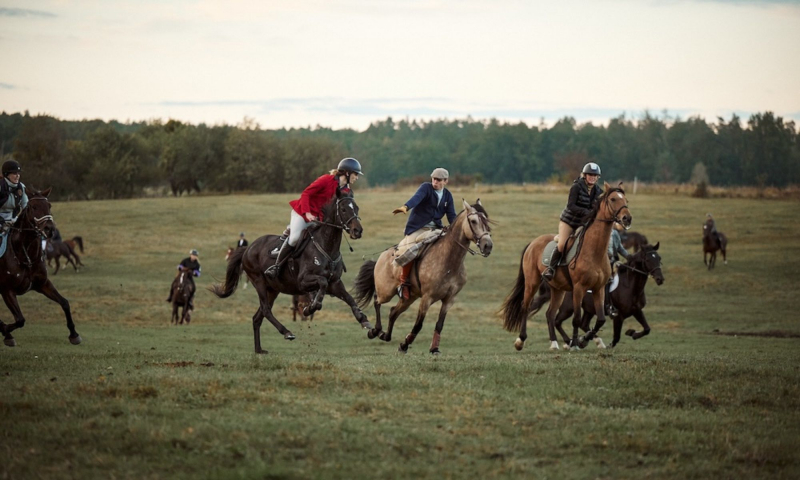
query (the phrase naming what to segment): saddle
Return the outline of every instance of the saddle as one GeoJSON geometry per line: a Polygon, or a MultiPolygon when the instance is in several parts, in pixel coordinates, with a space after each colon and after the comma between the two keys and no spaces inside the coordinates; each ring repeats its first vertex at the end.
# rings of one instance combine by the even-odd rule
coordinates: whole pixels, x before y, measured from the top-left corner
{"type": "MultiPolygon", "coordinates": [[[[298,243],[288,258],[296,258],[300,256],[311,239],[311,237],[307,228],[301,235],[301,237],[298,243]]],[[[269,256],[272,258],[277,258],[279,252],[284,243],[288,240],[289,235],[288,228],[279,238],[279,242],[274,250],[270,250],[269,256]]]]}
{"type": "MultiPolygon", "coordinates": [[[[583,226],[579,226],[573,233],[567,241],[568,249],[566,255],[562,255],[561,259],[558,265],[554,265],[554,268],[569,264],[575,257],[578,251],[578,247],[581,243],[583,238],[583,226]]],[[[550,261],[557,246],[558,236],[548,243],[543,252],[542,257],[542,263],[546,266],[550,266],[550,261]]]]}
{"type": "MultiPolygon", "coordinates": [[[[440,235],[433,235],[423,240],[412,245],[402,254],[394,259],[397,264],[402,267],[416,260],[421,260],[429,248],[433,244],[441,238],[445,236],[446,232],[443,231],[440,235]]],[[[395,251],[397,251],[397,247],[395,247],[395,251]]]]}

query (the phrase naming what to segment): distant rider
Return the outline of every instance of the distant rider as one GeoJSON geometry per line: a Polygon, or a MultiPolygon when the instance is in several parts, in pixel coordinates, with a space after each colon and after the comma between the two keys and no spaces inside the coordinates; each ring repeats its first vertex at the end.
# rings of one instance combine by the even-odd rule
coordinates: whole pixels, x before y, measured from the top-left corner
{"type": "MultiPolygon", "coordinates": [[[[199,277],[201,274],[201,267],[198,259],[199,255],[198,251],[195,249],[190,250],[190,256],[181,261],[177,268],[178,272],[171,286],[167,302],[172,302],[173,291],[178,285],[181,269],[184,268],[189,269],[192,273],[194,277],[199,277]]],[[[194,292],[193,292],[188,302],[189,308],[193,310],[193,304],[194,292]]]]}

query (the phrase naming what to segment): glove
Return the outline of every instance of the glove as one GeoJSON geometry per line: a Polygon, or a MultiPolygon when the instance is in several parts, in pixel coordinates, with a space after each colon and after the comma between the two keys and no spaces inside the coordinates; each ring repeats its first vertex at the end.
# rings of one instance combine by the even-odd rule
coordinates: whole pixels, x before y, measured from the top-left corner
{"type": "Polygon", "coordinates": [[[404,213],[404,214],[408,212],[408,207],[405,205],[401,206],[401,207],[394,209],[392,213],[396,215],[396,214],[400,213],[404,213]]]}
{"type": "Polygon", "coordinates": [[[305,218],[307,222],[312,222],[318,219],[317,218],[317,217],[312,214],[309,212],[305,214],[305,218]]]}

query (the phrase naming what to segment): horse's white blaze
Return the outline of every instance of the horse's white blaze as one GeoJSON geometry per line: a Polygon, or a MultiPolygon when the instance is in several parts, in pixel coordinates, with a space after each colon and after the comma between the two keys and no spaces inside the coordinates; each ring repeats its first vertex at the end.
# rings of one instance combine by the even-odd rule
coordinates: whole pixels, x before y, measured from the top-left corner
{"type": "Polygon", "coordinates": [[[596,337],[594,341],[599,349],[605,349],[606,347],[606,346],[603,341],[600,337],[596,337]]]}
{"type": "Polygon", "coordinates": [[[619,192],[617,192],[617,194],[620,199],[624,199],[624,196],[619,192]]]}
{"type": "Polygon", "coordinates": [[[551,341],[550,350],[559,350],[559,346],[558,341],[551,341]]]}

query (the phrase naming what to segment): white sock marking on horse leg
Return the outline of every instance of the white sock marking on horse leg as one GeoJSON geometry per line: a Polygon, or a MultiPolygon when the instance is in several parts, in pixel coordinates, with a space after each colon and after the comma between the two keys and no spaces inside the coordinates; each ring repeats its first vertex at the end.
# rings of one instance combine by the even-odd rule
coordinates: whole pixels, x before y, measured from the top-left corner
{"type": "Polygon", "coordinates": [[[551,341],[550,348],[550,350],[559,350],[559,346],[558,341],[551,341]]]}
{"type": "Polygon", "coordinates": [[[606,346],[603,341],[600,337],[596,337],[594,340],[596,344],[599,349],[605,349],[606,347],[606,346]]]}

